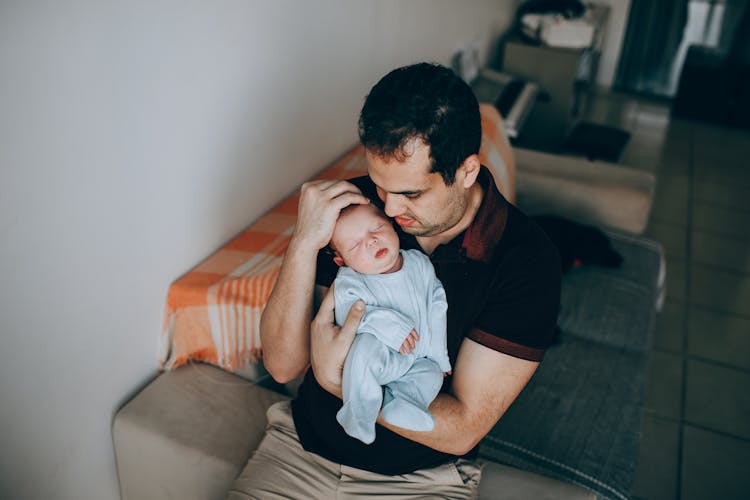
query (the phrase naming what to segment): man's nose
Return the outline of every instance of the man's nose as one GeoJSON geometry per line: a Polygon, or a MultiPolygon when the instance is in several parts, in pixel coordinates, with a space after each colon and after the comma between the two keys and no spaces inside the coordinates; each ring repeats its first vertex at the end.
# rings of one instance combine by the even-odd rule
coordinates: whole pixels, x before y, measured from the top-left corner
{"type": "Polygon", "coordinates": [[[402,214],[403,208],[403,204],[399,203],[396,196],[385,194],[383,200],[385,204],[384,211],[388,217],[394,217],[402,214]]]}

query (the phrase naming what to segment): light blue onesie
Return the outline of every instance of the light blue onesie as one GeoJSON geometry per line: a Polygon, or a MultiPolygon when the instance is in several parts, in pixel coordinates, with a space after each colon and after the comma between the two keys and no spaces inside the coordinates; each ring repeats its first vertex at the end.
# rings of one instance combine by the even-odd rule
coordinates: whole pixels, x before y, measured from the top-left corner
{"type": "Polygon", "coordinates": [[[337,325],[342,325],[352,305],[361,298],[366,304],[365,313],[345,362],[342,382],[343,406],[337,414],[337,420],[348,434],[368,444],[374,442],[376,421],[379,410],[387,422],[400,427],[417,431],[428,431],[434,429],[434,420],[427,409],[443,384],[443,373],[451,370],[447,349],[447,303],[444,290],[428,257],[417,250],[401,250],[404,266],[394,273],[366,275],[347,267],[341,267],[334,282],[335,318],[337,325]],[[412,353],[405,355],[399,353],[400,346],[413,328],[420,336],[412,353]]]}

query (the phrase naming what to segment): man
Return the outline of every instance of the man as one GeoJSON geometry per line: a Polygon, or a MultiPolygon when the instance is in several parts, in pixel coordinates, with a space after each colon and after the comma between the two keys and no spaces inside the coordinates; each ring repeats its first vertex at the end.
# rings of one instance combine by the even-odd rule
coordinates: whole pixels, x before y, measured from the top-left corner
{"type": "Polygon", "coordinates": [[[481,132],[478,104],[470,88],[447,68],[424,63],[393,70],[374,86],[364,103],[359,122],[360,139],[366,150],[369,176],[351,181],[318,181],[302,185],[297,225],[276,284],[262,318],[261,331],[265,367],[279,383],[290,381],[310,366],[296,400],[269,409],[269,431],[260,448],[233,488],[261,498],[270,493],[319,498],[394,494],[469,499],[476,495],[480,472],[474,461],[477,444],[495,425],[532,376],[552,338],[559,306],[560,267],[558,254],[543,232],[499,194],[489,171],[478,162],[481,132]],[[436,426],[429,432],[408,431],[379,421],[375,441],[369,446],[346,435],[334,418],[341,405],[341,371],[358,323],[366,311],[361,304],[352,308],[342,328],[333,324],[333,294],[329,288],[312,323],[314,284],[331,285],[334,270],[329,258],[317,259],[319,251],[328,244],[339,212],[349,204],[363,204],[372,201],[396,222],[402,249],[418,248],[429,256],[446,291],[448,303],[448,349],[453,372],[430,407],[436,426]]]}

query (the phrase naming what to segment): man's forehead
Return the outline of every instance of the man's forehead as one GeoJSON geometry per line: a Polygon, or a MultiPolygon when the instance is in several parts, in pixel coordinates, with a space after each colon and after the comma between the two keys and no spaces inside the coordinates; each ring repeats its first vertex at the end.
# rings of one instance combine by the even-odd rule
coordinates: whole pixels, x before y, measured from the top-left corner
{"type": "Polygon", "coordinates": [[[437,181],[442,179],[441,175],[431,171],[431,161],[428,154],[419,154],[418,152],[402,161],[395,159],[386,159],[367,152],[368,174],[375,185],[381,189],[391,193],[403,193],[424,191],[430,187],[437,181]]]}

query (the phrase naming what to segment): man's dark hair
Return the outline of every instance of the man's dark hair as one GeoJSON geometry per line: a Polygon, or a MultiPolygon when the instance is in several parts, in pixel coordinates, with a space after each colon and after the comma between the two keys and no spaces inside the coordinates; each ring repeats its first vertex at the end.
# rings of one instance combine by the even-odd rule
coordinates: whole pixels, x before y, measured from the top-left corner
{"type": "Polygon", "coordinates": [[[409,156],[407,145],[412,139],[419,139],[430,147],[431,172],[440,173],[447,186],[454,182],[456,171],[468,156],[478,153],[481,145],[481,121],[478,102],[471,88],[450,69],[436,64],[419,63],[393,70],[380,80],[372,89],[366,99],[359,118],[359,131],[360,141],[369,152],[386,159],[394,158],[400,161],[409,156]]]}

